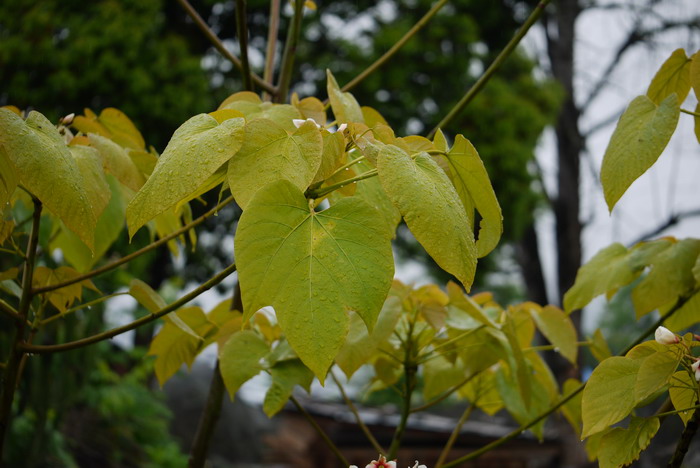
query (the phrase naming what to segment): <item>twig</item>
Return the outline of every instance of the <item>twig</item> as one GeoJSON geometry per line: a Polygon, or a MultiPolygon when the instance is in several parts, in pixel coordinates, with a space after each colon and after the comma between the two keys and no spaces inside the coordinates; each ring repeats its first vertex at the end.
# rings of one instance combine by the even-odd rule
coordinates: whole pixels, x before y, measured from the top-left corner
{"type": "Polygon", "coordinates": [[[465,410],[456,424],[447,442],[443,448],[437,461],[434,468],[439,468],[441,467],[454,444],[465,422],[469,419],[476,405],[470,404],[465,410]]]}
{"type": "Polygon", "coordinates": [[[218,204],[213,208],[195,220],[184,226],[180,229],[128,255],[87,273],[62,282],[57,283],[38,288],[34,290],[34,294],[41,294],[55,290],[86,280],[104,273],[132,260],[137,257],[154,249],[181,235],[191,229],[202,223],[217,212],[226,205],[234,201],[234,197],[230,196],[218,204]]]}
{"type": "Polygon", "coordinates": [[[290,400],[313,427],[335,455],[343,467],[349,467],[349,462],[343,455],[338,448],[332,441],[325,432],[318,424],[314,418],[308,413],[294,396],[290,396],[290,400]]]}
{"type": "Polygon", "coordinates": [[[144,325],[168,314],[184,305],[218,284],[235,271],[236,267],[235,263],[230,265],[219,273],[197,288],[166,307],[153,314],[147,315],[126,325],[81,339],[61,344],[51,345],[19,345],[24,352],[39,354],[59,352],[76,349],[82,347],[116,336],[144,325]]]}
{"type": "MultiPolygon", "coordinates": [[[[243,63],[229,51],[225,47],[221,40],[218,37],[190,4],[187,0],[177,0],[178,2],[203,33],[220,53],[229,60],[243,73],[243,63]]],[[[267,92],[274,95],[276,91],[274,87],[267,83],[257,75],[253,73],[251,76],[254,83],[267,92]]]]}
{"type": "Polygon", "coordinates": [[[360,175],[326,187],[321,188],[314,190],[307,190],[306,196],[307,198],[316,199],[352,183],[366,179],[377,175],[378,173],[375,168],[360,175]]]}
{"type": "MultiPolygon", "coordinates": [[[[266,53],[266,57],[263,75],[263,80],[272,86],[273,81],[275,54],[277,46],[277,40],[279,27],[280,13],[280,0],[272,0],[270,5],[269,26],[266,53]]],[[[264,96],[265,100],[269,100],[273,97],[270,94],[266,92],[264,96]]]]}
{"type": "Polygon", "coordinates": [[[301,32],[301,24],[303,17],[304,0],[296,0],[294,3],[294,14],[291,24],[289,28],[284,50],[281,64],[281,68],[276,98],[277,103],[286,101],[288,92],[289,92],[297,46],[301,32]]]}
{"type": "Polygon", "coordinates": [[[248,57],[248,31],[246,17],[246,0],[236,0],[236,6],[235,10],[236,14],[237,32],[238,32],[241,57],[242,72],[243,76],[245,89],[249,91],[253,91],[253,85],[250,67],[248,57]]]}
{"type": "Polygon", "coordinates": [[[427,136],[431,139],[439,128],[446,126],[479,92],[495,73],[500,66],[512,53],[534,23],[539,19],[550,0],[541,0],[528,18],[516,34],[499,54],[494,61],[471,88],[467,92],[463,97],[441,121],[436,126],[427,136]]]}

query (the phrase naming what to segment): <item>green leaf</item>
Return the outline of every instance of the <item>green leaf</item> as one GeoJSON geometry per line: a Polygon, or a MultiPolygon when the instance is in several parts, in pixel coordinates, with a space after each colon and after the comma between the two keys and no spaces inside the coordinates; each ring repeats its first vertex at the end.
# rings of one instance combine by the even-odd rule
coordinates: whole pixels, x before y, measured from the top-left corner
{"type": "MultiPolygon", "coordinates": [[[[495,323],[483,312],[481,308],[474,300],[464,293],[460,286],[450,280],[446,287],[450,301],[450,309],[456,308],[467,313],[472,320],[479,324],[495,327],[495,323]]],[[[456,313],[450,312],[447,319],[449,325],[456,328],[465,329],[474,328],[465,318],[460,319],[456,313]]]]}
{"type": "Polygon", "coordinates": [[[219,351],[219,368],[225,385],[229,393],[231,400],[233,400],[235,394],[242,385],[249,380],[254,377],[264,369],[262,360],[270,351],[269,345],[258,335],[254,332],[249,330],[244,330],[232,335],[219,351]]]}
{"type": "Polygon", "coordinates": [[[576,330],[570,318],[561,310],[554,306],[548,305],[538,311],[531,310],[532,316],[538,328],[551,344],[557,348],[561,355],[574,365],[576,365],[578,351],[576,330]]]}
{"type": "MultiPolygon", "coordinates": [[[[561,408],[561,412],[569,422],[576,432],[576,433],[580,435],[582,421],[581,406],[582,395],[580,391],[579,393],[566,402],[561,408]]],[[[574,392],[581,386],[581,382],[576,379],[570,378],[565,381],[562,387],[562,398],[567,396],[574,392]]]]}
{"type": "MultiPolygon", "coordinates": [[[[698,398],[697,391],[698,385],[693,376],[689,374],[687,370],[681,370],[673,374],[669,391],[670,398],[675,410],[682,410],[693,407],[697,404],[698,398]]],[[[693,415],[694,411],[690,410],[677,413],[685,426],[693,415]]]]}
{"type": "Polygon", "coordinates": [[[201,339],[193,329],[200,329],[209,325],[206,315],[197,307],[189,307],[179,310],[182,316],[181,321],[192,333],[186,332],[179,326],[167,321],[151,342],[148,354],[157,356],[154,367],[156,375],[161,386],[185,364],[190,368],[201,347],[201,339]]]}
{"type": "Polygon", "coordinates": [[[679,357],[666,346],[662,351],[650,355],[642,361],[638,373],[634,391],[635,404],[642,402],[652,395],[663,389],[668,384],[669,380],[678,367],[679,361],[679,357]]]}
{"type": "Polygon", "coordinates": [[[402,150],[392,145],[386,145],[379,154],[377,168],[382,186],[389,197],[401,213],[409,228],[416,238],[441,268],[457,277],[468,291],[471,287],[476,267],[477,253],[469,220],[457,193],[446,175],[433,159],[426,153],[419,153],[414,160],[402,150]]]}
{"type": "Polygon", "coordinates": [[[652,80],[646,94],[655,104],[660,105],[669,95],[676,93],[679,105],[686,99],[691,87],[691,61],[686,55],[685,51],[679,48],[673,52],[669,58],[664,62],[652,80]]]}
{"type": "Polygon", "coordinates": [[[348,379],[364,364],[368,363],[370,359],[377,351],[382,343],[389,339],[394,330],[402,311],[400,300],[395,297],[388,297],[379,314],[376,324],[371,333],[368,333],[366,325],[358,315],[352,314],[350,318],[349,331],[345,342],[336,357],[336,362],[348,379]]]}
{"type": "Polygon", "coordinates": [[[272,417],[281,410],[292,395],[293,390],[296,385],[303,387],[308,393],[310,390],[310,386],[313,380],[313,373],[297,359],[281,361],[270,369],[272,383],[265,396],[263,404],[263,410],[268,417],[272,417]]]}
{"type": "Polygon", "coordinates": [[[599,362],[601,362],[608,358],[612,356],[611,351],[600,329],[596,329],[592,337],[590,338],[591,344],[589,348],[595,359],[599,362]]]}
{"type": "Polygon", "coordinates": [[[424,364],[423,371],[424,380],[423,397],[427,401],[439,396],[447,390],[463,381],[467,375],[463,367],[460,362],[454,363],[442,356],[438,356],[429,360],[424,364]]]}
{"type": "Polygon", "coordinates": [[[141,189],[130,202],[127,208],[127,215],[130,237],[146,223],[187,197],[194,192],[241,148],[244,137],[244,118],[234,118],[226,120],[220,124],[208,114],[200,114],[188,120],[176,130],[166,148],[159,158],[153,172],[141,189]]]}
{"type": "Polygon", "coordinates": [[[600,468],[619,468],[627,466],[639,458],[639,454],[647,447],[658,430],[660,426],[659,419],[655,417],[647,418],[643,418],[633,417],[627,429],[616,427],[602,437],[598,453],[599,464],[600,468]]]}
{"type": "Polygon", "coordinates": [[[91,205],[93,213],[99,218],[107,206],[111,197],[111,191],[106,179],[103,169],[101,159],[98,151],[95,148],[79,145],[68,147],[81,174],[86,194],[91,205]]]}
{"type": "Polygon", "coordinates": [[[0,213],[4,210],[4,208],[10,201],[10,199],[17,185],[18,179],[18,174],[9,156],[3,146],[0,139],[0,207],[3,207],[0,213]]]}
{"type": "Polygon", "coordinates": [[[477,210],[481,217],[479,233],[476,243],[478,258],[484,257],[497,246],[503,231],[503,220],[500,206],[483,163],[472,143],[461,135],[457,135],[453,146],[444,157],[448,161],[449,170],[448,175],[455,187],[472,223],[474,219],[473,209],[477,210]]]}
{"type": "Polygon", "coordinates": [[[393,260],[390,242],[392,233],[374,209],[355,197],[343,199],[322,212],[315,212],[298,188],[284,179],[268,185],[257,193],[241,217],[235,239],[236,256],[245,314],[247,318],[264,306],[274,307],[280,325],[292,347],[307,366],[323,381],[328,368],[337,354],[348,331],[348,310],[353,310],[362,318],[368,329],[372,329],[389,289],[393,275],[393,260]]]}
{"type": "Polygon", "coordinates": [[[101,260],[103,256],[118,237],[124,227],[126,203],[122,193],[123,189],[114,176],[108,175],[106,179],[111,195],[109,202],[97,221],[95,229],[95,236],[94,253],[71,231],[59,225],[59,231],[53,234],[49,244],[51,250],[60,248],[66,261],[72,265],[77,270],[84,273],[90,270],[97,261],[101,260]]]}
{"type": "MultiPolygon", "coordinates": [[[[0,147],[4,148],[4,153],[16,170],[20,182],[72,231],[92,250],[94,245],[94,232],[97,219],[84,186],[82,175],[75,161],[58,130],[40,113],[31,111],[26,122],[10,110],[2,108],[0,112],[0,147]]],[[[7,190],[11,187],[11,181],[8,181],[7,190]]]]}
{"type": "Polygon", "coordinates": [[[327,78],[327,90],[332,110],[338,124],[354,122],[364,123],[364,118],[361,108],[352,94],[346,92],[342,92],[330,70],[326,70],[327,78]]]}
{"type": "Polygon", "coordinates": [[[693,289],[696,283],[692,270],[700,253],[700,239],[684,239],[679,241],[669,238],[664,249],[657,252],[650,260],[651,268],[648,273],[635,287],[632,292],[632,299],[637,317],[639,318],[657,308],[674,301],[680,296],[693,289]]]}
{"type": "Polygon", "coordinates": [[[109,139],[97,134],[89,134],[89,143],[98,150],[102,157],[104,169],[108,173],[113,175],[126,187],[135,192],[139,190],[144,183],[144,177],[130,157],[126,149],[109,139]]]}
{"type": "Polygon", "coordinates": [[[610,211],[632,183],[654,164],[665,148],[676,128],[680,112],[680,107],[677,97],[672,95],[663,100],[658,106],[646,96],[639,96],[632,101],[621,117],[612,136],[604,156],[601,169],[601,180],[607,205],[610,211]]]}
{"type": "Polygon", "coordinates": [[[582,416],[583,422],[582,439],[603,430],[626,417],[635,406],[636,402],[634,395],[638,371],[641,365],[640,361],[622,357],[612,357],[600,363],[594,370],[589,379],[583,392],[582,401],[582,416]]]}
{"type": "Polygon", "coordinates": [[[342,133],[338,132],[332,133],[322,130],[323,148],[321,162],[317,172],[312,182],[315,183],[327,179],[337,168],[343,164],[346,157],[345,148],[345,139],[342,133]]]}
{"type": "Polygon", "coordinates": [[[567,312],[583,308],[594,298],[609,291],[615,291],[621,287],[631,283],[641,272],[632,268],[629,262],[630,251],[620,243],[614,243],[600,251],[584,265],[578,271],[575,282],[571,289],[564,294],[564,307],[567,312]]]}
{"type": "MultiPolygon", "coordinates": [[[[520,393],[525,409],[529,409],[533,390],[533,383],[530,370],[523,353],[518,340],[517,329],[514,318],[509,314],[503,327],[503,330],[510,346],[508,361],[512,372],[515,376],[517,380],[517,387],[520,393]]],[[[505,405],[508,406],[507,400],[505,405]]]]}
{"type": "Polygon", "coordinates": [[[675,330],[684,330],[700,322],[700,293],[695,293],[672,315],[665,320],[665,326],[670,329],[675,330]]]}
{"type": "Polygon", "coordinates": [[[129,288],[129,293],[134,299],[151,313],[155,313],[168,306],[167,304],[161,296],[146,283],[138,279],[132,279],[129,288]]]}
{"type": "Polygon", "coordinates": [[[253,195],[261,188],[272,182],[284,179],[289,181],[300,190],[304,191],[312,181],[320,165],[323,149],[323,141],[320,131],[313,122],[307,122],[291,134],[270,120],[261,119],[247,122],[245,140],[240,150],[229,162],[228,171],[229,185],[237,203],[245,210],[253,195]]]}

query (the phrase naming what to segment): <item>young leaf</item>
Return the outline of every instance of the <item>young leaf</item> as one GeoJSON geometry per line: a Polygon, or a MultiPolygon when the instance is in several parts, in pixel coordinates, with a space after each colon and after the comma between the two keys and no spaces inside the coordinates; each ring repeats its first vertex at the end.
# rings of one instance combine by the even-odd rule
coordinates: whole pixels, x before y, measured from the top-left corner
{"type": "Polygon", "coordinates": [[[216,119],[206,114],[201,114],[191,118],[176,130],[151,175],[142,188],[134,197],[127,208],[127,215],[130,237],[148,221],[172,207],[195,191],[240,149],[244,138],[244,119],[238,118],[228,119],[219,124],[216,119]]]}
{"type": "Polygon", "coordinates": [[[330,70],[326,70],[327,78],[327,90],[332,109],[335,117],[338,124],[354,122],[364,123],[364,118],[361,108],[352,94],[346,92],[342,92],[330,70]]]}
{"type": "Polygon", "coordinates": [[[323,381],[328,368],[337,354],[348,331],[347,310],[355,310],[371,331],[389,289],[393,275],[393,260],[390,242],[392,233],[375,210],[355,197],[343,199],[322,212],[315,212],[299,189],[285,179],[269,184],[255,195],[241,217],[235,239],[237,263],[246,319],[264,306],[274,306],[279,323],[292,347],[307,366],[323,381]]]}
{"type": "MultiPolygon", "coordinates": [[[[83,178],[77,165],[58,130],[40,113],[32,111],[25,121],[8,109],[0,109],[0,147],[4,147],[4,153],[17,171],[18,180],[73,232],[92,250],[94,243],[94,232],[97,219],[84,186],[83,178]]],[[[12,187],[9,174],[6,192],[12,187]]]]}
{"type": "Polygon", "coordinates": [[[146,283],[138,279],[132,279],[129,286],[129,294],[140,304],[151,313],[155,313],[166,307],[168,305],[161,296],[146,283]]]}
{"type": "Polygon", "coordinates": [[[377,163],[379,178],[383,188],[391,200],[401,213],[409,228],[416,238],[441,268],[457,277],[468,291],[471,286],[476,268],[477,254],[474,239],[466,213],[458,195],[449,179],[432,158],[426,153],[420,153],[414,160],[404,151],[393,145],[387,145],[380,151],[377,163]]]}
{"type": "Polygon", "coordinates": [[[305,365],[297,359],[278,362],[275,366],[270,369],[272,383],[265,396],[263,404],[263,410],[268,417],[272,417],[281,410],[292,395],[293,390],[296,385],[303,387],[308,393],[313,379],[313,375],[305,365]]]}
{"type": "Polygon", "coordinates": [[[659,419],[655,417],[647,418],[643,418],[633,417],[627,429],[616,427],[602,437],[598,453],[599,464],[600,468],[619,468],[627,466],[639,458],[639,454],[647,447],[658,430],[660,426],[659,419]]]}
{"type": "Polygon", "coordinates": [[[89,141],[92,146],[98,150],[102,157],[104,169],[108,173],[113,175],[125,186],[135,192],[141,188],[145,179],[128,154],[127,150],[113,141],[107,138],[97,134],[89,134],[89,141]]]}
{"type": "Polygon", "coordinates": [[[640,274],[640,270],[635,270],[630,266],[629,257],[630,251],[620,243],[614,243],[600,251],[584,265],[578,271],[574,285],[564,296],[564,307],[567,312],[582,308],[594,298],[606,292],[616,290],[625,285],[630,283],[640,274]]]}
{"type": "Polygon", "coordinates": [[[228,171],[229,185],[238,205],[245,209],[253,196],[259,189],[272,182],[284,179],[289,181],[303,192],[313,180],[321,163],[323,144],[321,133],[313,122],[306,122],[291,135],[285,130],[270,120],[260,119],[247,122],[245,140],[240,150],[229,162],[228,171]]]}
{"type": "MultiPolygon", "coordinates": [[[[503,222],[501,209],[483,163],[472,143],[461,135],[457,135],[453,146],[444,157],[448,161],[449,170],[448,174],[457,191],[465,208],[472,207],[478,211],[481,217],[479,233],[476,243],[478,258],[484,257],[495,248],[499,241],[503,231],[503,222]]],[[[467,212],[468,217],[473,221],[474,217],[473,212],[467,212]]]]}
{"type": "Polygon", "coordinates": [[[676,93],[679,105],[686,99],[691,87],[691,83],[690,79],[691,61],[687,56],[683,49],[676,49],[660,68],[652,80],[646,94],[655,104],[659,105],[671,94],[676,93]]]}
{"type": "Polygon", "coordinates": [[[219,357],[219,368],[225,385],[232,401],[235,394],[242,385],[249,380],[254,377],[263,370],[262,360],[270,351],[269,345],[258,335],[254,332],[249,330],[244,330],[232,335],[224,345],[220,348],[219,357]]]}
{"type": "Polygon", "coordinates": [[[632,101],[621,117],[612,136],[604,156],[601,169],[601,179],[607,204],[610,211],[632,183],[654,164],[665,148],[675,130],[680,114],[680,105],[676,96],[672,95],[664,99],[658,106],[646,96],[639,96],[632,101]]]}
{"type": "Polygon", "coordinates": [[[315,176],[311,182],[314,183],[327,179],[336,169],[344,163],[346,157],[345,148],[345,139],[342,133],[338,132],[332,133],[324,130],[322,132],[323,148],[321,162],[315,176]]]}
{"type": "MultiPolygon", "coordinates": [[[[670,398],[675,410],[681,410],[695,406],[698,400],[698,394],[697,392],[698,384],[693,377],[685,369],[674,373],[670,381],[671,385],[669,389],[670,398]]],[[[693,415],[694,411],[690,410],[677,413],[685,426],[693,415]]]]}
{"type": "Polygon", "coordinates": [[[423,397],[427,402],[438,396],[465,379],[466,374],[460,360],[456,363],[450,361],[442,356],[438,356],[429,360],[425,363],[423,371],[424,380],[423,397]]]}
{"type": "Polygon", "coordinates": [[[626,417],[637,404],[634,395],[635,386],[641,362],[624,357],[612,357],[600,363],[594,370],[589,379],[583,392],[582,401],[582,410],[583,428],[581,436],[585,438],[603,430],[626,417]]]}
{"type": "Polygon", "coordinates": [[[538,328],[547,339],[553,345],[558,349],[562,356],[574,365],[576,365],[578,351],[576,330],[571,320],[565,313],[555,306],[548,305],[538,311],[531,311],[532,316],[536,323],[538,328]]]}

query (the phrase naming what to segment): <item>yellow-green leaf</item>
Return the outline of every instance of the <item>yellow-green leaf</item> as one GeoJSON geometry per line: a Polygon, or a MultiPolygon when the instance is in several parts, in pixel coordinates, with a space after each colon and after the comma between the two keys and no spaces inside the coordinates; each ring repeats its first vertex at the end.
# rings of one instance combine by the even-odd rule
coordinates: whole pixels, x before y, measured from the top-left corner
{"type": "Polygon", "coordinates": [[[594,298],[609,291],[615,291],[621,287],[630,283],[639,275],[640,270],[632,268],[629,261],[630,251],[620,243],[614,243],[600,251],[584,265],[578,271],[574,285],[564,296],[564,307],[567,312],[582,308],[594,298]]]}
{"type": "MultiPolygon", "coordinates": [[[[679,411],[685,409],[694,407],[697,403],[698,398],[697,395],[698,382],[695,381],[694,377],[685,370],[681,370],[673,374],[670,382],[671,384],[669,391],[670,398],[675,410],[679,411]]],[[[694,413],[693,409],[677,413],[685,426],[694,413]]]]}
{"type": "Polygon", "coordinates": [[[361,200],[352,197],[341,200],[324,211],[316,212],[297,187],[283,179],[268,185],[257,193],[240,219],[235,240],[235,248],[244,309],[247,319],[264,306],[274,307],[280,325],[293,349],[322,382],[348,331],[347,310],[353,310],[362,318],[368,329],[372,329],[388,292],[393,274],[393,260],[390,243],[391,233],[379,213],[361,200]]]}
{"type": "MultiPolygon", "coordinates": [[[[0,109],[0,147],[4,148],[4,153],[17,171],[18,180],[35,196],[91,249],[94,243],[94,232],[97,219],[84,186],[82,175],[76,163],[58,130],[40,113],[31,111],[26,121],[7,109],[0,109]]],[[[7,186],[7,191],[11,186],[11,181],[7,186]]]]}
{"type": "MultiPolygon", "coordinates": [[[[361,199],[380,212],[383,217],[390,226],[392,233],[395,232],[396,227],[401,220],[401,215],[399,211],[388,197],[377,177],[372,177],[357,182],[354,196],[361,199]]],[[[366,173],[374,168],[367,160],[356,163],[353,167],[358,174],[366,173]]]]}
{"type": "Polygon", "coordinates": [[[318,99],[314,97],[309,97],[299,100],[297,94],[294,93],[291,100],[292,105],[296,107],[304,119],[312,118],[318,125],[325,126],[327,119],[323,103],[318,99]]]}
{"type": "Polygon", "coordinates": [[[18,174],[9,156],[1,143],[0,144],[0,207],[4,207],[0,211],[0,215],[9,201],[17,185],[18,179],[18,174]]]}
{"type": "Polygon", "coordinates": [[[382,343],[390,337],[394,330],[402,310],[400,302],[397,297],[388,297],[378,316],[377,323],[370,334],[366,326],[358,315],[352,314],[350,318],[349,331],[345,342],[336,357],[336,362],[348,379],[364,364],[368,363],[372,355],[376,353],[382,343]]]}
{"type": "Polygon", "coordinates": [[[576,330],[570,318],[563,311],[556,307],[551,305],[547,305],[539,311],[531,310],[532,316],[538,328],[547,339],[560,353],[565,358],[574,365],[576,365],[578,351],[576,330]]]}
{"type": "Polygon", "coordinates": [[[662,65],[652,80],[646,94],[655,104],[659,105],[669,96],[675,93],[679,104],[683,103],[689,93],[691,86],[691,59],[689,59],[683,49],[677,49],[671,55],[662,65]]]}
{"type": "Polygon", "coordinates": [[[275,366],[270,369],[272,383],[265,396],[263,404],[263,410],[268,417],[272,417],[282,409],[292,394],[294,387],[298,385],[305,388],[308,393],[313,379],[313,373],[297,359],[278,362],[275,366]]]}
{"type": "Polygon", "coordinates": [[[326,179],[333,174],[336,169],[343,164],[346,158],[345,147],[345,140],[341,132],[331,133],[326,130],[322,131],[323,148],[321,162],[314,178],[312,182],[315,183],[326,179]]]}
{"type": "Polygon", "coordinates": [[[455,363],[450,361],[439,354],[438,356],[429,360],[424,364],[423,369],[424,382],[423,397],[427,401],[439,396],[447,390],[463,381],[466,376],[464,369],[459,361],[455,363]]]}
{"type": "Polygon", "coordinates": [[[662,389],[668,384],[669,380],[678,367],[679,360],[678,355],[667,347],[655,353],[642,360],[638,373],[634,391],[635,404],[642,402],[662,389]]]}
{"type": "Polygon", "coordinates": [[[676,96],[672,95],[663,100],[658,106],[646,96],[639,96],[632,101],[621,117],[612,136],[604,156],[601,169],[601,178],[606,202],[610,211],[632,183],[654,164],[665,148],[676,128],[680,113],[680,105],[676,96]]]}
{"type": "Polygon", "coordinates": [[[134,299],[151,313],[155,313],[166,307],[168,305],[161,296],[146,283],[138,279],[134,279],[130,282],[129,289],[129,293],[134,299]]]}
{"type": "Polygon", "coordinates": [[[599,362],[601,362],[608,358],[612,356],[610,349],[600,329],[596,329],[592,337],[590,338],[591,344],[589,348],[595,359],[599,362]]]}
{"type": "Polygon", "coordinates": [[[244,119],[238,118],[228,119],[219,124],[216,119],[207,114],[200,114],[188,120],[176,130],[149,178],[127,207],[127,215],[130,237],[146,223],[175,205],[196,191],[211,176],[238,151],[242,144],[244,136],[244,119]]]}
{"type": "Polygon", "coordinates": [[[122,146],[136,150],[145,150],[145,142],[142,135],[130,119],[122,112],[115,108],[106,108],[102,110],[98,119],[101,124],[110,132],[112,140],[122,146]]]}
{"type": "Polygon", "coordinates": [[[455,187],[465,208],[469,210],[467,214],[473,226],[474,214],[473,209],[477,210],[481,217],[479,232],[476,244],[478,257],[483,257],[493,250],[497,245],[503,232],[502,212],[484,165],[472,143],[461,135],[457,135],[453,146],[444,156],[448,163],[449,170],[448,175],[455,187]]]}
{"type": "Polygon", "coordinates": [[[220,350],[219,355],[219,366],[222,377],[231,399],[233,400],[235,394],[242,385],[263,370],[263,366],[261,361],[270,351],[268,344],[254,332],[249,330],[245,330],[238,333],[233,334],[220,350]]]}
{"type": "Polygon", "coordinates": [[[144,182],[144,177],[129,156],[127,150],[113,141],[97,134],[89,134],[89,138],[90,144],[98,150],[102,157],[104,169],[108,173],[113,175],[126,187],[135,192],[139,190],[144,182]]]}
{"type": "Polygon", "coordinates": [[[471,286],[476,268],[477,253],[470,223],[458,194],[447,176],[427,153],[419,153],[414,159],[396,146],[386,145],[379,154],[377,167],[381,184],[388,196],[401,213],[409,228],[416,238],[441,268],[457,277],[468,291],[471,286]]]}
{"type": "Polygon", "coordinates": [[[330,71],[326,69],[327,79],[327,90],[330,102],[337,124],[356,122],[364,122],[363,114],[360,106],[352,94],[346,92],[342,92],[337,82],[330,71]]]}
{"type": "MultiPolygon", "coordinates": [[[[579,393],[566,402],[561,408],[561,412],[569,422],[576,432],[576,433],[580,435],[582,422],[581,407],[582,394],[579,390],[579,393]]],[[[565,381],[562,387],[562,398],[567,396],[577,390],[581,386],[581,382],[576,379],[570,378],[565,381]]]]}
{"type": "Polygon", "coordinates": [[[688,299],[675,313],[665,320],[664,326],[672,330],[684,330],[700,322],[700,293],[696,293],[688,299]]]}
{"type": "Polygon", "coordinates": [[[644,418],[633,417],[627,429],[616,427],[602,437],[598,451],[599,468],[621,468],[630,464],[639,458],[639,454],[647,447],[659,429],[660,423],[657,417],[644,418]]]}
{"type": "Polygon", "coordinates": [[[248,122],[243,146],[230,161],[228,167],[228,177],[229,185],[237,203],[244,209],[257,191],[271,182],[284,179],[289,181],[303,192],[313,180],[321,163],[323,144],[321,133],[313,122],[306,122],[291,134],[270,120],[259,119],[248,122]]]}
{"type": "MultiPolygon", "coordinates": [[[[85,280],[42,294],[43,297],[46,297],[53,306],[62,313],[66,311],[75,301],[82,298],[82,292],[83,286],[98,292],[98,290],[90,280],[85,280]]],[[[32,286],[36,288],[44,287],[64,282],[73,279],[79,275],[78,271],[66,266],[62,266],[55,269],[50,269],[43,266],[38,266],[34,271],[32,286]]]]}
{"type": "Polygon", "coordinates": [[[582,401],[582,414],[583,424],[582,437],[585,438],[602,430],[628,416],[636,404],[634,393],[638,372],[642,361],[621,357],[612,357],[600,363],[594,370],[589,379],[583,392],[582,401]]]}

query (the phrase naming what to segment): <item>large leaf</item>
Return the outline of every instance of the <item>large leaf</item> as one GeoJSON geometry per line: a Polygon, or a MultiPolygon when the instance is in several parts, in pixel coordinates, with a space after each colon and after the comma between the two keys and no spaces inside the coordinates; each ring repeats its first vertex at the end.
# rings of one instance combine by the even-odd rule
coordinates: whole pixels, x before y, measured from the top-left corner
{"type": "Polygon", "coordinates": [[[582,437],[584,438],[601,431],[626,417],[635,406],[635,386],[639,369],[641,365],[640,361],[623,357],[612,357],[600,363],[594,370],[589,379],[583,392],[582,401],[582,414],[583,424],[582,437]]]}
{"type": "Polygon", "coordinates": [[[401,213],[412,233],[441,268],[457,277],[468,291],[473,281],[476,267],[477,252],[470,223],[458,194],[446,174],[427,153],[420,153],[413,159],[404,151],[393,145],[386,145],[379,154],[377,167],[382,186],[389,197],[401,213]]]}
{"type": "MultiPolygon", "coordinates": [[[[75,161],[58,130],[40,113],[32,111],[25,121],[8,109],[0,109],[0,147],[4,147],[4,153],[17,171],[19,181],[35,196],[92,250],[94,242],[94,232],[97,218],[85,189],[82,175],[75,161]]],[[[9,182],[6,191],[13,185],[9,182]]]]}
{"type": "Polygon", "coordinates": [[[377,212],[364,202],[353,197],[341,200],[325,211],[315,212],[300,190],[287,180],[279,180],[260,190],[241,217],[235,239],[235,251],[245,313],[247,318],[264,306],[274,306],[280,324],[290,344],[305,364],[323,381],[328,368],[337,354],[348,331],[348,309],[357,312],[371,331],[390,287],[393,274],[393,260],[390,242],[392,233],[377,212]]]}
{"type": "Polygon", "coordinates": [[[327,90],[330,102],[337,124],[356,122],[364,123],[364,118],[361,108],[352,94],[346,92],[342,92],[337,82],[330,71],[331,70],[327,70],[327,90]]]}
{"type": "MultiPolygon", "coordinates": [[[[401,214],[388,197],[377,177],[371,177],[355,183],[356,187],[354,196],[363,200],[373,207],[378,210],[386,221],[391,227],[391,231],[395,232],[397,226],[401,220],[401,214]]],[[[359,173],[364,173],[373,169],[373,166],[365,160],[356,163],[353,167],[359,173]]]]}
{"type": "Polygon", "coordinates": [[[313,380],[313,373],[297,359],[280,362],[270,369],[272,383],[265,396],[263,404],[263,410],[268,417],[272,417],[281,410],[292,394],[294,388],[297,384],[310,392],[310,386],[313,380]]]}
{"type": "Polygon", "coordinates": [[[270,120],[260,119],[247,122],[244,144],[235,156],[229,161],[228,176],[229,185],[237,203],[244,209],[257,191],[271,182],[284,179],[289,181],[300,190],[304,191],[314,179],[321,162],[323,147],[321,132],[313,122],[306,122],[291,134],[270,120]]]}
{"type": "Polygon", "coordinates": [[[547,339],[560,353],[564,357],[575,366],[576,364],[578,350],[576,330],[570,318],[561,310],[554,306],[549,305],[539,310],[531,310],[532,316],[536,323],[538,328],[547,339]]]}
{"type": "Polygon", "coordinates": [[[242,385],[255,376],[264,369],[262,360],[270,351],[268,344],[255,332],[249,330],[245,330],[232,335],[219,351],[219,368],[225,385],[232,400],[235,394],[242,385]]]}
{"type": "Polygon", "coordinates": [[[689,93],[691,86],[690,76],[691,62],[683,49],[676,49],[660,68],[652,80],[646,94],[657,105],[661,104],[663,100],[672,94],[676,94],[679,104],[683,103],[689,93]]]}
{"type": "Polygon", "coordinates": [[[207,114],[201,114],[191,118],[176,130],[166,148],[159,158],[152,174],[127,207],[127,218],[131,237],[141,226],[186,198],[196,190],[240,149],[244,136],[244,118],[231,118],[219,124],[215,118],[207,114]]]}
{"type": "MultiPolygon", "coordinates": [[[[483,257],[493,250],[499,242],[503,229],[503,223],[501,209],[483,163],[472,143],[461,135],[457,135],[454,145],[444,156],[448,162],[449,170],[448,174],[458,193],[466,209],[476,209],[481,217],[479,233],[476,243],[478,257],[483,257]]],[[[474,214],[471,210],[466,213],[472,221],[474,218],[474,214]]]]}
{"type": "Polygon", "coordinates": [[[564,307],[567,312],[582,308],[594,298],[609,291],[613,291],[631,282],[639,275],[639,271],[635,271],[629,264],[629,250],[621,244],[614,243],[600,251],[584,265],[578,271],[574,285],[564,296],[564,307]]]}
{"type": "Polygon", "coordinates": [[[610,211],[632,183],[654,164],[665,148],[675,130],[680,114],[680,105],[676,96],[672,94],[662,101],[658,106],[646,96],[639,96],[632,101],[621,117],[612,136],[604,156],[601,169],[601,180],[607,205],[610,211]]]}
{"type": "Polygon", "coordinates": [[[628,429],[616,427],[602,437],[598,452],[599,468],[621,468],[630,464],[639,458],[639,454],[647,447],[658,430],[660,426],[660,421],[657,417],[645,418],[632,417],[628,429]]]}

